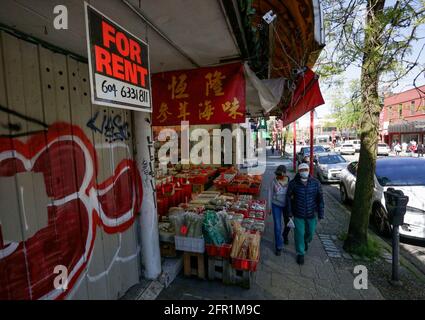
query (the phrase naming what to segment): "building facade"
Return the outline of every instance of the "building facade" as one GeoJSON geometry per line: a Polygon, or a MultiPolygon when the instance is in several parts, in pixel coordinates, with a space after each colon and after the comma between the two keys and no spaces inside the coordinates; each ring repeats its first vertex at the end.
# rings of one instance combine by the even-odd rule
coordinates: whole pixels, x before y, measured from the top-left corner
{"type": "Polygon", "coordinates": [[[413,140],[417,142],[424,142],[425,130],[425,84],[423,86],[405,91],[397,94],[393,94],[389,95],[384,98],[384,106],[380,115],[380,140],[392,145],[393,142],[408,143],[413,140]]]}

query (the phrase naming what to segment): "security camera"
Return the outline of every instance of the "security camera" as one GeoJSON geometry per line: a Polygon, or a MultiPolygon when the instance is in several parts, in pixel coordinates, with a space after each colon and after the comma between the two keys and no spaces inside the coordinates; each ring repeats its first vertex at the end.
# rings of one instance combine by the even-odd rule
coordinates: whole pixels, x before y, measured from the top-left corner
{"type": "Polygon", "coordinates": [[[273,14],[273,10],[268,11],[263,17],[263,20],[268,24],[272,23],[277,16],[276,14],[273,14]]]}

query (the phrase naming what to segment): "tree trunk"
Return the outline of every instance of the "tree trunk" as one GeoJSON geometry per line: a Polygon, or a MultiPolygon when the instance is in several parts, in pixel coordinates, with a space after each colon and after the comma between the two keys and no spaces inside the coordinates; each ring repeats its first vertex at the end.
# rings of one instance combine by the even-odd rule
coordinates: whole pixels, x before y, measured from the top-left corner
{"type": "Polygon", "coordinates": [[[382,57],[380,50],[379,33],[376,31],[380,29],[379,16],[382,12],[384,6],[385,0],[368,0],[365,34],[364,53],[362,64],[361,85],[362,96],[361,99],[362,117],[360,127],[360,134],[361,144],[360,155],[357,170],[357,176],[355,189],[354,202],[352,210],[347,238],[344,244],[344,248],[348,251],[355,251],[356,249],[367,245],[368,228],[374,189],[374,178],[377,154],[377,145],[379,134],[379,115],[381,107],[378,95],[379,71],[378,65],[382,57]]]}

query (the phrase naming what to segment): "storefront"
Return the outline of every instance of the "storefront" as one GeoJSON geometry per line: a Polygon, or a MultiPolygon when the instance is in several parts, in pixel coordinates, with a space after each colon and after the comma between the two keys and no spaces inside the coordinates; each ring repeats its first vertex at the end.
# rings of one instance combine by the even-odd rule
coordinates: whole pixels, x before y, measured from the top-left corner
{"type": "Polygon", "coordinates": [[[388,128],[389,143],[398,142],[401,144],[405,143],[409,144],[411,141],[415,141],[417,143],[424,143],[425,131],[425,121],[414,121],[398,124],[390,124],[388,128]]]}
{"type": "MultiPolygon", "coordinates": [[[[4,0],[0,17],[0,299],[117,299],[142,278],[160,280],[166,286],[168,276],[164,271],[161,241],[158,219],[173,213],[204,213],[203,218],[211,222],[224,218],[223,209],[229,209],[226,221],[237,221],[237,239],[229,239],[231,232],[217,234],[211,227],[200,250],[217,250],[226,257],[232,256],[233,268],[244,271],[254,271],[259,257],[259,240],[264,227],[265,199],[258,199],[262,177],[242,170],[255,157],[246,150],[265,151],[261,130],[256,134],[248,119],[256,121],[277,108],[288,88],[287,81],[293,74],[273,74],[273,79],[267,79],[269,57],[268,48],[273,47],[268,30],[269,21],[261,19],[271,9],[260,2],[242,6],[226,1],[192,1],[190,5],[182,1],[91,0],[90,5],[100,16],[87,17],[84,1],[63,0],[59,7],[52,1],[18,3],[12,0],[4,0]],[[224,143],[218,164],[204,161],[181,163],[182,146],[177,147],[177,163],[160,168],[159,150],[164,142],[158,139],[160,128],[153,131],[152,125],[173,128],[166,118],[192,121],[188,136],[198,128],[215,137],[214,129],[237,131],[245,138],[232,139],[232,150],[224,143]],[[215,71],[205,73],[186,94],[183,75],[172,74],[163,90],[154,90],[154,74],[160,79],[165,73],[177,70],[196,70],[212,65],[215,71]],[[245,81],[240,92],[229,94],[218,83],[238,76],[245,81]],[[217,69],[236,65],[238,69],[225,73],[217,69]],[[166,102],[155,95],[172,94],[166,102]],[[236,241],[233,254],[228,247],[229,241],[236,241]],[[99,24],[92,30],[87,28],[91,20],[99,24]],[[259,20],[265,28],[252,28],[259,20]],[[213,97],[225,100],[212,104],[213,97]],[[250,47],[262,52],[248,52],[250,47]],[[226,240],[218,243],[216,235],[226,240]],[[202,92],[201,100],[194,98],[202,92]],[[258,10],[253,18],[252,9],[258,10]],[[239,22],[246,19],[245,27],[239,22]],[[180,102],[172,106],[172,100],[180,102]]],[[[290,6],[299,18],[299,10],[309,10],[309,21],[297,21],[310,36],[302,38],[303,43],[297,43],[301,57],[295,57],[298,66],[310,54],[308,68],[312,67],[322,46],[318,1],[311,1],[308,7],[290,6]]],[[[200,215],[181,228],[173,228],[177,236],[200,235],[200,215]]],[[[187,150],[196,149],[197,143],[188,141],[187,150]]],[[[182,130],[176,128],[177,137],[183,142],[182,130]]],[[[215,146],[207,143],[206,149],[214,150],[215,146]]],[[[276,53],[274,66],[281,59],[276,53]]],[[[282,18],[277,24],[286,25],[282,18]]]]}

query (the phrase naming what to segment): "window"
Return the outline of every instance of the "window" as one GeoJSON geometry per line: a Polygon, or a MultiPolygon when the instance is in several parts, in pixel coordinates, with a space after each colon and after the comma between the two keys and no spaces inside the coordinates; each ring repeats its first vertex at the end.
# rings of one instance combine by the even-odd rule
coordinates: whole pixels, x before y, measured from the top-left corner
{"type": "Polygon", "coordinates": [[[399,104],[399,118],[402,118],[403,108],[402,104],[399,104]]]}
{"type": "Polygon", "coordinates": [[[414,160],[412,161],[408,161],[404,160],[400,161],[394,161],[383,163],[377,163],[376,170],[376,175],[377,179],[381,186],[413,186],[417,185],[422,186],[425,184],[425,172],[423,169],[423,161],[414,160]]]}
{"type": "Polygon", "coordinates": [[[415,114],[415,101],[411,101],[410,110],[410,114],[413,115],[415,114]]]}
{"type": "Polygon", "coordinates": [[[332,164],[345,163],[347,162],[346,159],[339,155],[329,155],[325,156],[320,156],[319,159],[319,163],[322,164],[332,164]]]}
{"type": "Polygon", "coordinates": [[[392,106],[389,106],[388,109],[388,119],[391,119],[392,117],[392,106]]]}
{"type": "Polygon", "coordinates": [[[356,176],[357,172],[357,165],[358,163],[356,162],[352,162],[354,163],[349,164],[347,168],[349,172],[355,176],[356,176]]]}

